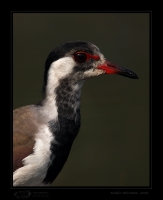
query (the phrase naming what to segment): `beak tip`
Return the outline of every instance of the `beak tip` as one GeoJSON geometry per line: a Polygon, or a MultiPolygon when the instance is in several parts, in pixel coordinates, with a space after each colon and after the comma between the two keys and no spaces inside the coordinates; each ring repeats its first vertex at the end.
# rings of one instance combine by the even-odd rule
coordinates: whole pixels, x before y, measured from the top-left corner
{"type": "Polygon", "coordinates": [[[129,70],[125,70],[125,71],[120,72],[120,75],[130,78],[135,79],[139,79],[139,78],[134,72],[129,70]]]}
{"type": "Polygon", "coordinates": [[[134,72],[129,78],[135,79],[139,79],[139,78],[134,72]]]}
{"type": "Polygon", "coordinates": [[[134,72],[131,78],[135,79],[139,79],[139,78],[134,72]]]}

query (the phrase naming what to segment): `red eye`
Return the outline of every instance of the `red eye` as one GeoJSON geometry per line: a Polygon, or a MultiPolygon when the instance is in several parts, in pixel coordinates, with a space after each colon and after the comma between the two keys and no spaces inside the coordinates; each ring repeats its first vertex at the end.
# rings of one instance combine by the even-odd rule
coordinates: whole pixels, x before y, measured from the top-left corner
{"type": "Polygon", "coordinates": [[[85,52],[80,51],[82,52],[78,52],[74,53],[74,57],[75,61],[79,63],[83,63],[89,60],[90,59],[98,60],[101,58],[97,55],[93,55],[85,52]]]}
{"type": "Polygon", "coordinates": [[[87,59],[87,55],[84,53],[80,52],[76,52],[74,55],[74,58],[76,62],[80,63],[84,63],[87,59]]]}

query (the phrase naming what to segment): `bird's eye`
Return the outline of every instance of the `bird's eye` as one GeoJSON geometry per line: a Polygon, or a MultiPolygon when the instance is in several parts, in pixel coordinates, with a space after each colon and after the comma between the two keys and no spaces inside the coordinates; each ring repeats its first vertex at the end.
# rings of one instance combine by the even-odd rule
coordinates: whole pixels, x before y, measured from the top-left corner
{"type": "Polygon", "coordinates": [[[80,63],[84,63],[87,59],[87,55],[83,52],[77,52],[74,54],[74,58],[76,62],[80,63]]]}
{"type": "Polygon", "coordinates": [[[75,61],[79,63],[83,63],[89,60],[89,59],[93,59],[97,61],[100,59],[99,55],[94,55],[81,51],[82,52],[78,51],[80,52],[75,52],[73,56],[75,61]]]}

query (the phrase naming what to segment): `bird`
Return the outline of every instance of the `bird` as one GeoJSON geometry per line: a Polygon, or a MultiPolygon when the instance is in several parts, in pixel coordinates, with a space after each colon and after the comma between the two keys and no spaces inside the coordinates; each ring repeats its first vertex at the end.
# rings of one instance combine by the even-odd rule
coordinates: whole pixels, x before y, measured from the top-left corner
{"type": "Polygon", "coordinates": [[[42,92],[42,98],[38,103],[17,108],[13,110],[13,187],[26,186],[50,186],[61,171],[68,158],[73,143],[80,129],[81,123],[80,106],[81,92],[84,82],[89,78],[107,74],[118,74],[133,79],[138,79],[138,76],[132,71],[114,64],[107,60],[96,45],[88,41],[77,40],[73,41],[69,41],[59,45],[52,50],[45,61],[42,92]]]}

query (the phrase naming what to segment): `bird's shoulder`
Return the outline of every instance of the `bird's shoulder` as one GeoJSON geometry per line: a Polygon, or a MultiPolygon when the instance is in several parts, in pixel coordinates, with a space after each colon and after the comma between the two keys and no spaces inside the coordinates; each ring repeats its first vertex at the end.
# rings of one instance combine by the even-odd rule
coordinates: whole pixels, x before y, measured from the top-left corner
{"type": "Polygon", "coordinates": [[[34,137],[37,131],[38,126],[36,118],[37,118],[34,111],[35,110],[35,106],[33,105],[29,105],[27,106],[21,107],[14,110],[13,113],[13,160],[15,164],[13,167],[14,172],[17,168],[18,168],[22,166],[22,159],[23,159],[27,156],[33,152],[33,148],[35,143],[34,137]]]}
{"type": "Polygon", "coordinates": [[[36,109],[34,105],[27,105],[29,106],[25,106],[15,109],[13,112],[13,134],[15,138],[15,134],[19,134],[26,135],[26,137],[30,137],[34,135],[36,133],[38,126],[38,118],[36,114],[36,109]]]}

